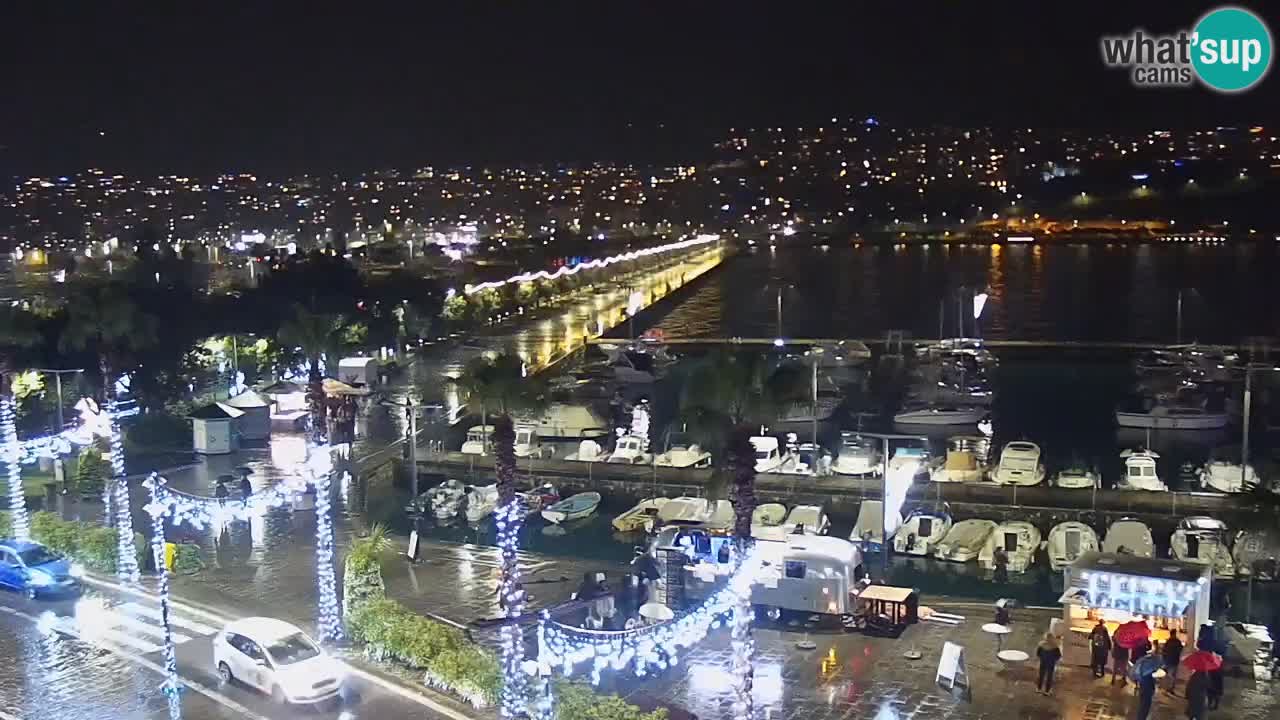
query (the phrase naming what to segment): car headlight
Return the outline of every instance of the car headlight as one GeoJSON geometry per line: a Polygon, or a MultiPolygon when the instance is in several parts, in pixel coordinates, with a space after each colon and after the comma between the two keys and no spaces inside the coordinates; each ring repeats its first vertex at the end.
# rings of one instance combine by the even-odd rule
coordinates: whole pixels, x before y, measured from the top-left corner
{"type": "Polygon", "coordinates": [[[54,580],[52,575],[42,570],[35,569],[30,571],[28,580],[31,585],[38,586],[45,586],[53,584],[54,580]]]}
{"type": "Polygon", "coordinates": [[[85,569],[80,563],[75,563],[70,566],[68,573],[71,578],[82,579],[85,574],[85,569]]]}

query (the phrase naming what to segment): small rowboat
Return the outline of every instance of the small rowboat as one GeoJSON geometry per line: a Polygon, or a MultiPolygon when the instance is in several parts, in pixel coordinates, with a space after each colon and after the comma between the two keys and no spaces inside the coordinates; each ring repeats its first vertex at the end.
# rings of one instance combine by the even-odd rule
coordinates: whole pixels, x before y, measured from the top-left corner
{"type": "Polygon", "coordinates": [[[542,517],[549,522],[556,524],[584,518],[594,513],[601,501],[601,494],[593,491],[576,494],[566,499],[560,501],[541,511],[542,517]]]}
{"type": "Polygon", "coordinates": [[[632,532],[644,530],[647,524],[657,517],[659,510],[668,502],[668,498],[662,497],[643,499],[633,507],[615,518],[612,522],[613,527],[620,532],[632,532]]]}

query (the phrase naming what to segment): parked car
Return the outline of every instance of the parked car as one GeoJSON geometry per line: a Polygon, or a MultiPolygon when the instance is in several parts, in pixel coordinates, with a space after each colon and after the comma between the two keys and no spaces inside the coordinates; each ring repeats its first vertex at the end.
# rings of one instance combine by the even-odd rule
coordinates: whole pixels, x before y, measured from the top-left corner
{"type": "Polygon", "coordinates": [[[38,543],[8,539],[0,540],[0,585],[25,593],[28,598],[35,599],[41,596],[76,593],[80,591],[80,580],[83,576],[83,568],[38,543]]]}
{"type": "Polygon", "coordinates": [[[270,695],[277,703],[314,704],[337,698],[341,692],[346,672],[343,663],[330,655],[300,629],[283,621],[262,617],[251,617],[229,623],[215,638],[213,644],[213,660],[217,673],[223,682],[238,682],[270,695]]]}

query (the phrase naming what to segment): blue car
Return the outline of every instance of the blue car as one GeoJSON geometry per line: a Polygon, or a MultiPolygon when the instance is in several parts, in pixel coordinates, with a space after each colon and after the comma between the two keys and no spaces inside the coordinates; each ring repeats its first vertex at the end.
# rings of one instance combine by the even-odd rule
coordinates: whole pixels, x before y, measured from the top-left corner
{"type": "Polygon", "coordinates": [[[84,569],[38,543],[8,539],[0,540],[0,585],[22,592],[32,599],[42,596],[75,593],[80,590],[80,581],[84,569]]]}

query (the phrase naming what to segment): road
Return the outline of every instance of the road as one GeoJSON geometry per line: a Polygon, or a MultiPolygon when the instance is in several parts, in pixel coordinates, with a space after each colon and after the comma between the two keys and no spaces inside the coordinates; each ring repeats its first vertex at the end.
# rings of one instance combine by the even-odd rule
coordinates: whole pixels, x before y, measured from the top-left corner
{"type": "MultiPolygon", "coordinates": [[[[169,720],[168,703],[161,691],[163,658],[159,608],[145,599],[91,591],[77,599],[31,601],[14,593],[0,592],[0,657],[9,661],[0,663],[0,720],[169,720]]],[[[393,686],[357,675],[348,676],[341,701],[321,708],[280,706],[240,684],[221,684],[212,666],[212,638],[220,624],[219,619],[176,609],[171,614],[180,675],[186,685],[182,693],[182,717],[191,720],[283,720],[297,718],[328,720],[356,720],[363,718],[443,719],[447,717],[406,696],[393,686]]]]}

